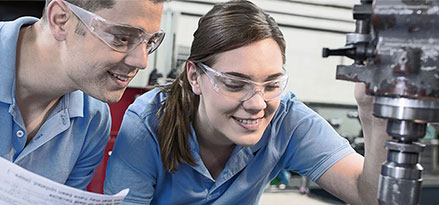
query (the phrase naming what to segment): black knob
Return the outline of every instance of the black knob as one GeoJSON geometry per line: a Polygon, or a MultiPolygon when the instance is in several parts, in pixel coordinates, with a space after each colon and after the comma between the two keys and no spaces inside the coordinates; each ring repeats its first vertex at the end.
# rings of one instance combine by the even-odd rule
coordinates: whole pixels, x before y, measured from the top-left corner
{"type": "Polygon", "coordinates": [[[354,57],[356,52],[355,49],[357,48],[353,47],[355,46],[349,45],[342,48],[336,49],[323,48],[322,52],[322,56],[324,57],[333,56],[346,56],[352,58],[354,57]]]}

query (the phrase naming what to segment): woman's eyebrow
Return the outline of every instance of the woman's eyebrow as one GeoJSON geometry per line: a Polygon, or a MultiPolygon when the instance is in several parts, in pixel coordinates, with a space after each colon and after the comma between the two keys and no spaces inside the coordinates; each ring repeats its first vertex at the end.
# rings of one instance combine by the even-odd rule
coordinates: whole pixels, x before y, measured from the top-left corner
{"type": "Polygon", "coordinates": [[[269,76],[265,79],[265,81],[269,81],[274,80],[286,74],[282,72],[279,73],[273,74],[269,76]]]}
{"type": "Polygon", "coordinates": [[[242,74],[244,73],[234,72],[224,72],[224,74],[230,75],[236,77],[242,78],[250,80],[252,80],[252,77],[248,75],[242,74]]]}
{"type": "MultiPolygon", "coordinates": [[[[236,72],[224,72],[224,74],[230,75],[236,77],[242,78],[244,79],[253,80],[253,77],[242,73],[236,72]]],[[[280,77],[281,76],[285,75],[284,74],[283,72],[278,72],[280,73],[277,73],[270,75],[269,76],[265,78],[264,82],[267,81],[274,80],[280,77]]]]}

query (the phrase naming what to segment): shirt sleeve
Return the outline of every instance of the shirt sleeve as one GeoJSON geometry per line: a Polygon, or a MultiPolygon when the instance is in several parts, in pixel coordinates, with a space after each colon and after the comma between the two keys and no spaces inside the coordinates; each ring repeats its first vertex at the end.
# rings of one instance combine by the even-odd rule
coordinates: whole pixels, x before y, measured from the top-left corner
{"type": "Polygon", "coordinates": [[[287,133],[290,137],[283,157],[284,167],[297,173],[308,177],[313,181],[317,181],[322,174],[339,160],[354,152],[348,141],[337,133],[326,120],[300,102],[296,101],[295,100],[294,105],[290,106],[291,110],[287,112],[282,125],[282,131],[287,133]]]}
{"type": "Polygon", "coordinates": [[[87,133],[85,138],[84,145],[81,151],[77,161],[72,170],[65,184],[69,186],[78,188],[79,189],[86,190],[87,186],[93,177],[95,168],[101,163],[106,146],[108,142],[111,128],[111,118],[109,108],[107,104],[103,104],[101,111],[97,111],[91,118],[88,126],[87,133]]]}
{"type": "Polygon", "coordinates": [[[107,166],[106,177],[104,185],[104,194],[114,194],[128,187],[130,190],[126,198],[124,199],[123,204],[150,204],[153,198],[155,187],[157,180],[158,166],[161,166],[158,144],[149,129],[145,123],[145,119],[141,117],[131,110],[128,110],[125,115],[117,138],[107,166]]]}

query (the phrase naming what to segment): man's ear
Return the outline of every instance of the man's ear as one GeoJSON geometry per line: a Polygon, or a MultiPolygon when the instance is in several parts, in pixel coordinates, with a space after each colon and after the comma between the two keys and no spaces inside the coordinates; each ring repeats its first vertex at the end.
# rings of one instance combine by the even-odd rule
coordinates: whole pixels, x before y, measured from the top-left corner
{"type": "Polygon", "coordinates": [[[67,34],[66,25],[71,14],[72,13],[67,13],[68,9],[64,4],[57,0],[53,0],[47,7],[47,20],[52,34],[57,41],[61,41],[65,40],[67,34]]]}
{"type": "Polygon", "coordinates": [[[187,78],[192,88],[193,93],[197,95],[201,95],[201,91],[199,81],[199,75],[197,71],[197,68],[194,62],[188,61],[186,65],[187,73],[187,78]]]}

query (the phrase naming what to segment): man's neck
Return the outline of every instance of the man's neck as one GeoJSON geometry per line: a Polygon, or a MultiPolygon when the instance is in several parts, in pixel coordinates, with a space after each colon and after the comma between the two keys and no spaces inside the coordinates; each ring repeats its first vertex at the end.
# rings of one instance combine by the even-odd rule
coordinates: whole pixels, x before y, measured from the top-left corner
{"type": "Polygon", "coordinates": [[[40,21],[33,25],[24,27],[21,29],[17,44],[16,63],[16,93],[17,101],[31,99],[42,104],[47,104],[57,99],[66,93],[74,91],[70,88],[65,87],[66,83],[59,67],[63,65],[60,61],[59,53],[54,43],[46,39],[45,35],[51,31],[44,31],[40,21]]]}
{"type": "Polygon", "coordinates": [[[58,68],[56,66],[60,64],[58,53],[55,46],[49,41],[45,41],[40,21],[33,25],[22,27],[20,31],[17,44],[16,59],[15,91],[16,95],[16,101],[26,127],[28,135],[28,142],[43,124],[61,97],[66,93],[70,91],[68,88],[63,87],[64,84],[58,68]]]}

